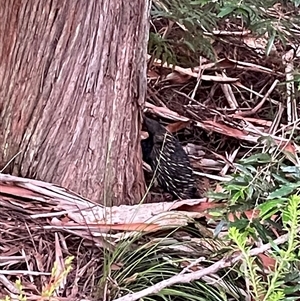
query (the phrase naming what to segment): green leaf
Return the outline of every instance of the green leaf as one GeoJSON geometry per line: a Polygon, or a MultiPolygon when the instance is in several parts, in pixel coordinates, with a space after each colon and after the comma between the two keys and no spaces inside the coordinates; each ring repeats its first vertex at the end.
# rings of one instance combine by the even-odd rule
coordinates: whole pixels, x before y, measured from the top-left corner
{"type": "Polygon", "coordinates": [[[265,202],[259,205],[258,208],[260,210],[260,214],[263,219],[267,219],[274,215],[286,202],[285,200],[281,199],[274,199],[265,202]]]}
{"type": "Polygon", "coordinates": [[[243,199],[242,200],[244,199],[244,194],[243,190],[240,190],[238,191],[232,196],[230,200],[232,203],[236,203],[239,199],[243,199]]]}
{"type": "Polygon", "coordinates": [[[246,175],[252,178],[253,176],[251,172],[251,171],[253,172],[254,171],[256,175],[256,170],[257,169],[253,168],[255,170],[250,170],[252,169],[251,167],[253,166],[244,166],[240,164],[235,164],[235,166],[238,170],[243,172],[246,175]]]}
{"type": "Polygon", "coordinates": [[[207,197],[217,200],[223,200],[228,198],[229,194],[230,193],[220,193],[222,192],[217,193],[209,191],[206,195],[207,195],[207,197]]]}
{"type": "Polygon", "coordinates": [[[276,181],[282,184],[286,184],[290,183],[287,179],[277,174],[274,174],[272,175],[276,181]]]}
{"type": "Polygon", "coordinates": [[[236,229],[245,231],[244,233],[243,231],[243,235],[247,236],[247,232],[244,230],[249,226],[249,220],[247,219],[235,219],[235,221],[234,222],[230,222],[230,228],[229,230],[233,229],[231,228],[236,228],[236,229]]]}
{"type": "Polygon", "coordinates": [[[188,48],[194,52],[196,51],[193,44],[189,42],[186,40],[185,39],[184,44],[185,44],[189,47],[188,48]]]}
{"type": "Polygon", "coordinates": [[[247,183],[244,184],[246,185],[239,185],[239,183],[235,182],[233,183],[229,183],[231,184],[226,185],[226,189],[230,191],[234,191],[244,189],[247,185],[247,183]]]}
{"type": "Polygon", "coordinates": [[[264,164],[265,163],[270,163],[272,160],[271,156],[269,154],[265,153],[259,153],[254,155],[253,155],[245,159],[240,160],[239,162],[242,164],[247,164],[260,163],[264,164]]]}
{"type": "Polygon", "coordinates": [[[277,198],[279,198],[290,195],[296,188],[300,187],[300,183],[299,182],[297,183],[290,183],[281,187],[278,189],[269,194],[270,195],[266,198],[269,200],[277,198]]]}
{"type": "Polygon", "coordinates": [[[221,8],[219,14],[217,16],[218,18],[222,18],[232,13],[235,9],[236,8],[231,6],[228,6],[221,8]]]}
{"type": "Polygon", "coordinates": [[[246,196],[247,194],[247,199],[252,199],[255,192],[255,191],[252,185],[251,185],[245,190],[246,196]]]}

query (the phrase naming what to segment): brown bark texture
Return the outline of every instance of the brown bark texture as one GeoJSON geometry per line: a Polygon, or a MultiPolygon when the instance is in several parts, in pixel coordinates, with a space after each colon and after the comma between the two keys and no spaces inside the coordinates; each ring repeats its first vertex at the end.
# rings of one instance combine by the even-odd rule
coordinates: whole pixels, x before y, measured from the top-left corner
{"type": "Polygon", "coordinates": [[[148,32],[148,1],[142,0],[71,0],[22,1],[4,0],[0,5],[0,169],[10,162],[5,171],[21,176],[39,179],[64,186],[92,200],[106,205],[131,204],[140,201],[144,191],[144,186],[140,145],[140,113],[146,93],[146,63],[148,32]]]}

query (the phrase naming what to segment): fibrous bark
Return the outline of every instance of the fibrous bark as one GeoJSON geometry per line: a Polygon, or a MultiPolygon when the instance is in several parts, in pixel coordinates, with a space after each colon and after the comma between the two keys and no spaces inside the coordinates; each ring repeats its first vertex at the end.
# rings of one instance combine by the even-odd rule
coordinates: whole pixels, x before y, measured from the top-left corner
{"type": "Polygon", "coordinates": [[[1,2],[0,43],[1,64],[0,75],[0,169],[15,156],[5,171],[22,176],[39,179],[59,184],[95,201],[107,204],[133,203],[139,201],[144,191],[139,134],[140,134],[140,109],[143,104],[146,91],[146,57],[148,33],[148,2],[143,0],[124,1],[116,0],[95,0],[17,1],[7,0],[1,2]]]}

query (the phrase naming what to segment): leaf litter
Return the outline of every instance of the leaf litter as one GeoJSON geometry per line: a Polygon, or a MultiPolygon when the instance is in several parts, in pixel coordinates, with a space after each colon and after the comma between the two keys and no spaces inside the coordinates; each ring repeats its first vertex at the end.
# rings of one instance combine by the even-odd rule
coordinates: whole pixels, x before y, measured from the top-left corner
{"type": "MultiPolygon", "coordinates": [[[[0,231],[0,299],[8,294],[16,301],[19,293],[16,282],[20,278],[28,300],[44,300],[40,295],[55,278],[62,278],[56,291],[57,300],[88,299],[94,294],[94,287],[102,277],[103,271],[104,250],[113,250],[119,242],[142,232],[154,234],[159,231],[168,231],[185,226],[195,220],[202,219],[208,230],[207,237],[213,237],[216,224],[207,225],[211,220],[210,209],[222,208],[225,204],[212,202],[204,193],[214,186],[216,192],[221,191],[218,181],[227,179],[227,173],[233,170],[232,163],[245,156],[247,148],[260,144],[262,136],[271,137],[273,141],[288,157],[293,163],[298,164],[299,146],[284,133],[299,126],[299,113],[296,100],[291,92],[296,93],[291,71],[295,70],[299,64],[299,47],[285,52],[282,48],[273,46],[270,50],[273,54],[267,57],[262,55],[268,42],[266,37],[259,38],[253,37],[249,31],[241,32],[233,28],[231,32],[227,30],[214,31],[215,36],[230,37],[231,44],[217,39],[213,44],[218,58],[215,63],[203,57],[199,59],[199,63],[191,68],[166,64],[155,58],[148,72],[148,95],[144,110],[161,119],[171,132],[176,133],[187,149],[198,180],[199,191],[203,188],[203,198],[195,200],[184,200],[172,203],[164,202],[107,208],[93,203],[66,189],[50,183],[0,174],[0,204],[1,208],[0,231]],[[66,278],[62,275],[67,266],[65,259],[71,255],[76,255],[71,265],[73,269],[66,278]],[[56,268],[52,274],[54,263],[56,268]]],[[[275,264],[268,256],[261,254],[266,266],[275,264]]],[[[250,219],[257,214],[257,211],[246,211],[246,215],[250,219]]],[[[229,220],[234,220],[234,216],[229,216],[229,220]]],[[[115,262],[115,269],[119,268],[115,262]]]]}

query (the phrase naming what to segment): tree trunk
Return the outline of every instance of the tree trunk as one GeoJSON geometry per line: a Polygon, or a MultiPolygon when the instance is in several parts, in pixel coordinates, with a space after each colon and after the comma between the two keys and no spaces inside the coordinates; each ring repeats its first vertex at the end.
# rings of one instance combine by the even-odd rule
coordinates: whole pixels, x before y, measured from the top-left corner
{"type": "Polygon", "coordinates": [[[0,170],[10,161],[5,171],[21,176],[39,179],[64,186],[92,200],[108,205],[139,202],[145,190],[140,147],[140,111],[143,104],[146,91],[146,62],[148,31],[148,1],[142,0],[123,1],[119,0],[86,0],[20,1],[7,0],[0,3],[0,52],[1,56],[0,85],[0,170]]]}

